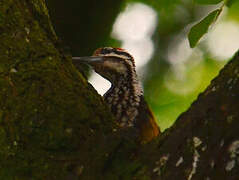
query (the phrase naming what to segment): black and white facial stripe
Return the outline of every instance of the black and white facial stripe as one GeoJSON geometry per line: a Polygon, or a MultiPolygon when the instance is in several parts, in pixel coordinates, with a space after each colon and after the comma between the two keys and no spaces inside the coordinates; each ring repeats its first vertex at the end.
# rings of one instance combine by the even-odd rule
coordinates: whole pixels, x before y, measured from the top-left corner
{"type": "Polygon", "coordinates": [[[124,50],[120,48],[104,47],[106,48],[102,48],[100,54],[105,55],[115,54],[114,55],[116,54],[122,56],[120,57],[124,56],[124,58],[131,59],[133,59],[133,57],[128,53],[124,50]]]}

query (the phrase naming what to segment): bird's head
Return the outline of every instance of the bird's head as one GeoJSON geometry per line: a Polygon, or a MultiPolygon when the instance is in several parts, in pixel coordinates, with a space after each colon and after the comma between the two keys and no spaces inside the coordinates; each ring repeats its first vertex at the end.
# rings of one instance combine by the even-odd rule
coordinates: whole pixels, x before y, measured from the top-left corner
{"type": "Polygon", "coordinates": [[[127,52],[123,49],[119,48],[106,47],[102,48],[98,48],[94,53],[93,56],[85,57],[73,57],[73,63],[85,62],[86,63],[91,65],[97,73],[107,79],[112,83],[117,83],[117,81],[121,78],[127,79],[132,77],[135,73],[135,66],[133,57],[127,52]]]}

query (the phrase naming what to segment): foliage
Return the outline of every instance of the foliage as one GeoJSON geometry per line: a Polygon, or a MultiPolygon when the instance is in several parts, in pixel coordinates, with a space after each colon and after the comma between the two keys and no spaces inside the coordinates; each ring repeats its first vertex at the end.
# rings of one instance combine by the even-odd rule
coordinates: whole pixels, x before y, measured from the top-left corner
{"type": "MultiPolygon", "coordinates": [[[[219,71],[227,61],[229,57],[223,60],[218,61],[219,58],[212,53],[208,48],[206,37],[201,41],[199,41],[208,31],[217,26],[217,21],[222,22],[222,16],[228,21],[230,18],[239,21],[236,1],[209,0],[209,1],[200,0],[190,1],[192,0],[182,1],[173,0],[169,1],[160,1],[128,0],[127,3],[132,3],[139,2],[144,3],[155,9],[158,16],[157,28],[152,38],[155,45],[155,52],[149,63],[147,64],[143,79],[144,85],[144,90],[146,98],[155,113],[161,128],[162,129],[169,127],[180,114],[188,108],[193,101],[197,98],[198,94],[204,90],[213,78],[217,75],[219,71]],[[180,42],[185,39],[188,33],[188,42],[191,47],[195,47],[192,54],[185,59],[176,59],[173,61],[183,61],[183,63],[176,63],[176,66],[169,61],[168,54],[177,54],[177,52],[173,52],[180,42]],[[225,13],[226,6],[230,7],[227,12],[228,16],[220,15],[225,13]],[[199,52],[200,60],[193,54],[199,52]],[[184,79],[179,79],[180,72],[184,79]],[[179,36],[180,37],[175,43],[175,39],[179,36]],[[169,88],[168,84],[173,85],[169,88]],[[181,93],[183,89],[185,93],[181,93]],[[192,27],[191,30],[187,27],[192,27]],[[184,68],[181,70],[182,65],[184,68]]],[[[190,49],[188,47],[184,49],[190,49]]]]}
{"type": "MultiPolygon", "coordinates": [[[[230,1],[224,0],[225,2],[220,8],[220,9],[215,10],[208,15],[201,21],[197,24],[192,27],[190,31],[188,36],[190,44],[190,47],[195,47],[197,43],[202,36],[207,33],[209,26],[213,24],[215,22],[222,11],[222,10],[225,5],[230,6],[232,5],[234,1],[230,1]]],[[[216,4],[222,1],[223,0],[195,0],[196,3],[205,5],[206,4],[216,4]]]]}
{"type": "Polygon", "coordinates": [[[201,21],[199,23],[192,27],[190,31],[188,36],[190,44],[190,47],[195,47],[197,43],[204,34],[208,32],[209,27],[217,18],[220,14],[221,13],[221,9],[218,9],[212,12],[201,21]]]}
{"type": "Polygon", "coordinates": [[[224,0],[194,0],[196,3],[201,4],[216,4],[224,0]]]}

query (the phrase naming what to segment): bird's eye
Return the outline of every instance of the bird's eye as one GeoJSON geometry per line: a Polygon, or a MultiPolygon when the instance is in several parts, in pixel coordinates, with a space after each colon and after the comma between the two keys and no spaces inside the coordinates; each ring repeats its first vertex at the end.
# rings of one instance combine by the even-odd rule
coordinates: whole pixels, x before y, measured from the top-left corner
{"type": "Polygon", "coordinates": [[[111,53],[112,50],[104,48],[104,49],[101,50],[101,54],[107,54],[111,53]]]}

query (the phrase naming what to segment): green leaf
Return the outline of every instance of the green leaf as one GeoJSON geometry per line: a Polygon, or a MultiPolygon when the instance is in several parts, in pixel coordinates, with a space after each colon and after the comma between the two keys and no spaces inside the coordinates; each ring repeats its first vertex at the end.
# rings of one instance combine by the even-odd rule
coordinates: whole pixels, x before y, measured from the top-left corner
{"type": "Polygon", "coordinates": [[[217,4],[222,1],[224,0],[194,0],[196,3],[201,4],[217,4]]]}
{"type": "Polygon", "coordinates": [[[209,26],[216,20],[219,15],[221,11],[221,9],[218,9],[212,12],[197,24],[192,27],[188,35],[188,37],[190,45],[191,48],[195,47],[195,46],[202,36],[207,33],[209,26]]]}
{"type": "Polygon", "coordinates": [[[238,0],[228,0],[226,3],[227,6],[230,7],[231,7],[232,4],[238,0]]]}

